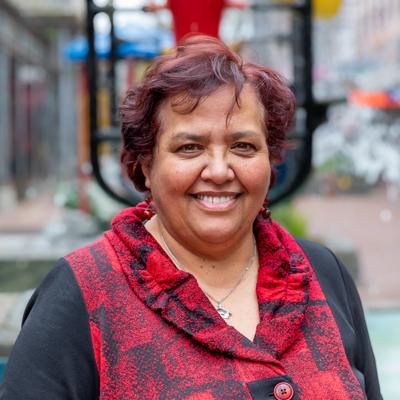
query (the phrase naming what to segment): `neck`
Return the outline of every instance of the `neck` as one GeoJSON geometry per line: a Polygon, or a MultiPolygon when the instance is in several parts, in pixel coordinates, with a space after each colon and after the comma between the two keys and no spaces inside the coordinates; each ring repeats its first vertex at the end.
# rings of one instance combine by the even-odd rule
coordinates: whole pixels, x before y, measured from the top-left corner
{"type": "Polygon", "coordinates": [[[186,243],[173,235],[163,226],[160,220],[156,217],[149,221],[146,225],[147,230],[153,235],[163,249],[168,253],[178,268],[182,269],[194,275],[199,282],[204,282],[208,287],[230,288],[237,280],[240,275],[249,263],[254,254],[254,239],[251,231],[239,240],[212,246],[205,244],[203,246],[199,243],[195,248],[186,243]]]}

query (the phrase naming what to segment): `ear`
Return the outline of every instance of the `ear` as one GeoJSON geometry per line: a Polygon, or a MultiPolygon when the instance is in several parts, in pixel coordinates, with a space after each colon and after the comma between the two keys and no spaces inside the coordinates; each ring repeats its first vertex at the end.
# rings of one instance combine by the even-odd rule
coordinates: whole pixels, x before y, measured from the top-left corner
{"type": "Polygon", "coordinates": [[[142,172],[145,178],[145,185],[147,189],[151,191],[151,162],[150,157],[145,157],[141,162],[141,164],[142,172]]]}

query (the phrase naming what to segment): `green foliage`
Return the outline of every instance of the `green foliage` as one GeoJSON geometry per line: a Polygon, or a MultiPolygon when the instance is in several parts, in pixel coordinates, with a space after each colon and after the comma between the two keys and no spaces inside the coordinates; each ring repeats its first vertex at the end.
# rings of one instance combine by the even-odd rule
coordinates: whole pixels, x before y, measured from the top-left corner
{"type": "MultiPolygon", "coordinates": [[[[123,207],[123,205],[110,198],[98,185],[94,180],[86,183],[82,190],[85,192],[82,194],[86,196],[89,203],[89,211],[91,216],[98,225],[100,230],[105,230],[110,228],[110,223],[112,219],[123,207]]],[[[60,184],[55,195],[55,203],[59,206],[70,209],[79,209],[79,205],[78,182],[70,182],[66,183],[60,184]]]]}
{"type": "Polygon", "coordinates": [[[288,202],[271,207],[273,220],[275,220],[292,234],[297,237],[306,238],[308,237],[308,226],[306,218],[294,207],[292,203],[288,202]]]}
{"type": "Polygon", "coordinates": [[[324,161],[319,167],[317,167],[318,172],[323,173],[328,173],[334,171],[339,174],[344,175],[351,175],[354,169],[353,163],[351,159],[347,156],[341,152],[337,152],[329,158],[324,161]]]}
{"type": "Polygon", "coordinates": [[[67,183],[63,182],[58,187],[56,191],[54,200],[55,200],[56,205],[71,209],[77,209],[79,205],[78,204],[79,200],[78,199],[77,182],[71,182],[67,183]]]}

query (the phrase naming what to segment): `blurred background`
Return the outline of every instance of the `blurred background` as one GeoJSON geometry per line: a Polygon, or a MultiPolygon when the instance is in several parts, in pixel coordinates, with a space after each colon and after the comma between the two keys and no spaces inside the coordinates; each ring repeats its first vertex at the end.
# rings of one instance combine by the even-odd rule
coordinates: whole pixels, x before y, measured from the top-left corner
{"type": "Polygon", "coordinates": [[[297,119],[289,137],[294,145],[283,164],[278,167],[278,182],[272,193],[272,215],[294,234],[324,243],[335,251],[348,267],[360,290],[376,355],[384,398],[399,399],[397,385],[400,369],[400,0],[268,0],[228,1],[172,0],[168,2],[131,0],[1,0],[0,5],[0,375],[0,381],[7,357],[19,330],[23,310],[34,289],[58,258],[99,236],[120,209],[141,199],[119,169],[118,105],[127,88],[139,81],[154,57],[168,51],[181,36],[189,31],[218,35],[245,58],[277,68],[290,81],[298,101],[297,119]]]}

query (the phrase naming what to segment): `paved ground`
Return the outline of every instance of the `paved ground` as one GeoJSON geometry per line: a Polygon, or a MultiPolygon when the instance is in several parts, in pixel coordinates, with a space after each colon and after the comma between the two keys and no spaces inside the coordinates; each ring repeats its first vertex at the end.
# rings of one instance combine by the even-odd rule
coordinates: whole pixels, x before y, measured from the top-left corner
{"type": "Polygon", "coordinates": [[[385,190],[381,188],[365,195],[342,195],[323,197],[315,195],[307,195],[299,196],[295,201],[296,207],[306,216],[309,223],[310,233],[315,236],[325,238],[333,242],[340,240],[348,241],[352,243],[357,253],[360,267],[360,278],[359,287],[364,304],[369,308],[382,308],[393,307],[400,308],[400,198],[395,201],[389,201],[385,190]]]}
{"type": "Polygon", "coordinates": [[[388,311],[382,310],[367,312],[367,322],[369,329],[370,336],[376,359],[382,394],[385,400],[395,400],[400,398],[398,387],[398,382],[400,375],[400,310],[390,310],[388,311]]]}
{"type": "Polygon", "coordinates": [[[58,213],[58,209],[54,205],[50,194],[42,194],[36,198],[6,209],[0,210],[0,235],[3,235],[13,233],[35,233],[39,232],[43,229],[50,219],[54,217],[58,213]]]}
{"type": "Polygon", "coordinates": [[[62,211],[53,205],[51,195],[44,194],[35,199],[0,212],[0,357],[7,356],[19,330],[22,316],[26,304],[32,293],[33,288],[37,286],[57,259],[74,249],[93,240],[93,236],[87,235],[80,236],[82,226],[85,225],[85,218],[75,214],[69,216],[66,226],[62,211]]]}

